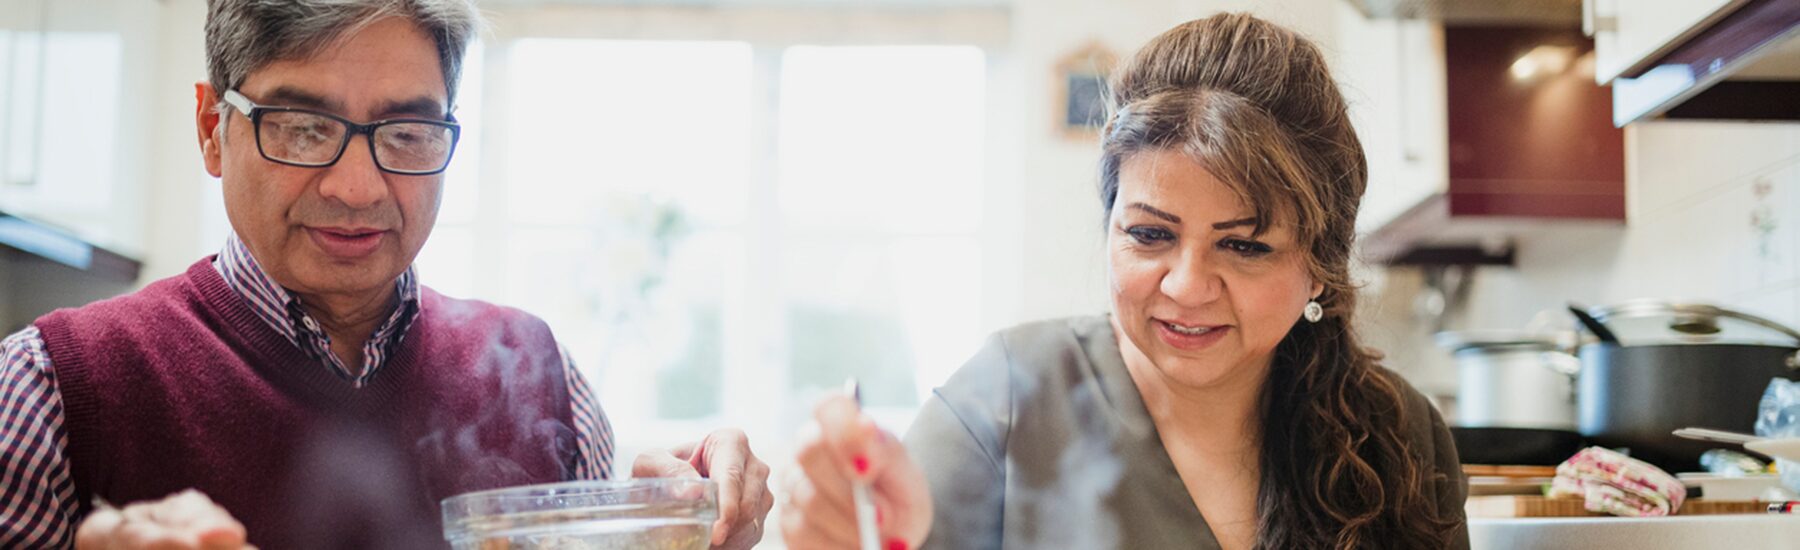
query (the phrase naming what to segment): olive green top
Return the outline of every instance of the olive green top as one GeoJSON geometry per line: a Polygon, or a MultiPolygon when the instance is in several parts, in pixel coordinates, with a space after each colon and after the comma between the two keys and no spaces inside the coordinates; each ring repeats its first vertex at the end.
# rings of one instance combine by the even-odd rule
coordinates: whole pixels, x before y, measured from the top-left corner
{"type": "MultiPolygon", "coordinates": [[[[926,473],[936,511],[932,530],[922,549],[938,550],[1074,548],[1091,549],[1218,549],[1219,545],[1185,487],[1128,372],[1107,316],[1091,316],[1027,324],[999,332],[924,405],[904,442],[926,473]]],[[[1461,519],[1467,489],[1451,437],[1439,414],[1422,395],[1401,381],[1410,407],[1430,414],[1412,414],[1408,431],[1425,457],[1446,478],[1432,483],[1439,509],[1461,519]]],[[[1468,548],[1466,525],[1451,548],[1468,548]]]]}

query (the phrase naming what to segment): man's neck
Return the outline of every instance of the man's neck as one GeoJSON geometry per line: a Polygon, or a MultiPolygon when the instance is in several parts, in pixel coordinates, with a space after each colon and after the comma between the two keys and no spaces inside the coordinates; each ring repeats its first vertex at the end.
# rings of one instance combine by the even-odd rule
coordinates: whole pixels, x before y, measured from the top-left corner
{"type": "Polygon", "coordinates": [[[360,374],[363,368],[363,348],[381,322],[389,318],[398,305],[397,290],[391,285],[384,285],[379,291],[349,294],[311,294],[295,293],[306,313],[320,324],[320,330],[330,337],[332,351],[353,374],[360,374]]]}

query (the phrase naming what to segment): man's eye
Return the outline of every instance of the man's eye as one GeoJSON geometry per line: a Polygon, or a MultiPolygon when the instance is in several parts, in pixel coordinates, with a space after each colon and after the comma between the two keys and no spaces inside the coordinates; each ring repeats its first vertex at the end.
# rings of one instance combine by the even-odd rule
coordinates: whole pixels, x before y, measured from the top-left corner
{"type": "Polygon", "coordinates": [[[320,124],[291,124],[283,126],[283,133],[291,138],[304,143],[315,143],[325,140],[326,128],[320,124]]]}

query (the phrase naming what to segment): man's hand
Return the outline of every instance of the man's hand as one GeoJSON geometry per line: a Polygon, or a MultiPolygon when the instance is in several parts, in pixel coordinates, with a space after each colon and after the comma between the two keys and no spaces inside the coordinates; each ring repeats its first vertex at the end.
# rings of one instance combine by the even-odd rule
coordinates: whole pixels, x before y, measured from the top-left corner
{"type": "Polygon", "coordinates": [[[254,549],[247,545],[245,528],[226,511],[199,492],[190,489],[167,497],[159,501],[134,503],[122,509],[103,507],[94,511],[79,525],[76,535],[76,550],[121,550],[151,548],[173,550],[231,550],[254,549]]]}
{"type": "Polygon", "coordinates": [[[719,517],[712,531],[712,548],[729,550],[748,549],[760,541],[764,532],[763,521],[775,503],[768,489],[769,467],[752,453],[745,435],[741,430],[727,429],[713,432],[696,444],[683,445],[669,451],[647,452],[638,456],[634,462],[632,476],[638,478],[675,477],[700,477],[712,479],[718,487],[719,517]]]}

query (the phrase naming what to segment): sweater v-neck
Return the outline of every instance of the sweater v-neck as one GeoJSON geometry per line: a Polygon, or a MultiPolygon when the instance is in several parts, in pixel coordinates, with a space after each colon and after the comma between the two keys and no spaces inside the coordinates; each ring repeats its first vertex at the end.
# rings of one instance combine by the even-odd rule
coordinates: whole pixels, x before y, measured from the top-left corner
{"type": "MultiPolygon", "coordinates": [[[[252,365],[272,383],[303,396],[319,404],[349,405],[357,409],[369,409],[394,399],[413,370],[419,342],[417,338],[403,338],[388,363],[361,388],[356,387],[263,322],[211,265],[213,258],[208,257],[190,267],[187,274],[188,285],[197,295],[204,311],[232,344],[247,349],[256,360],[252,365]]],[[[423,331],[421,324],[428,323],[427,315],[421,315],[407,331],[423,331]]]]}

